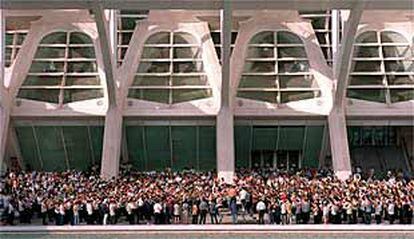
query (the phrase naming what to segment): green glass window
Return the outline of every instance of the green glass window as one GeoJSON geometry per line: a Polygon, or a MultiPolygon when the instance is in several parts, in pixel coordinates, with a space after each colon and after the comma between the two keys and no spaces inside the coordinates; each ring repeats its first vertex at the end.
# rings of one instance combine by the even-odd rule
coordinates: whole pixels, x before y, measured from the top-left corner
{"type": "Polygon", "coordinates": [[[269,164],[268,166],[278,167],[284,164],[288,163],[292,166],[297,163],[302,167],[318,167],[319,162],[318,158],[320,153],[322,142],[324,126],[290,126],[246,125],[238,125],[237,121],[234,129],[235,149],[235,159],[237,168],[243,167],[246,168],[253,167],[257,164],[263,166],[269,164]],[[294,157],[299,161],[293,162],[294,157]],[[285,154],[289,152],[291,158],[285,154]]]}
{"type": "MultiPolygon", "coordinates": [[[[117,30],[117,58],[118,65],[122,64],[124,58],[134,31],[137,22],[145,19],[148,17],[149,11],[145,10],[120,10],[118,14],[116,14],[118,19],[117,30]]],[[[152,57],[155,58],[157,57],[152,57]]]]}
{"type": "Polygon", "coordinates": [[[282,104],[295,101],[314,98],[320,96],[320,92],[317,83],[309,69],[310,68],[304,45],[301,39],[293,33],[286,31],[264,31],[258,33],[252,37],[249,43],[247,51],[247,57],[245,61],[243,73],[239,85],[237,96],[242,98],[266,102],[276,104],[282,104]]]}
{"type": "Polygon", "coordinates": [[[21,147],[22,151],[23,162],[28,169],[44,171],[64,171],[70,169],[74,169],[82,171],[90,170],[91,166],[100,166],[103,137],[103,126],[52,126],[16,126],[16,130],[17,138],[21,147]]]}
{"type": "Polygon", "coordinates": [[[362,33],[356,37],[354,48],[353,64],[351,68],[350,81],[347,94],[349,98],[390,104],[403,101],[408,101],[414,99],[412,92],[414,88],[414,65],[413,54],[408,41],[402,34],[392,31],[384,31],[378,32],[372,31],[368,31],[362,33]]]}
{"type": "Polygon", "coordinates": [[[195,37],[188,33],[180,32],[158,32],[148,37],[145,43],[140,63],[132,85],[129,89],[128,97],[147,101],[151,101],[166,104],[173,104],[211,97],[212,93],[211,88],[208,83],[207,77],[204,71],[200,43],[198,43],[195,37]]]}
{"type": "Polygon", "coordinates": [[[93,43],[92,39],[86,34],[79,32],[55,32],[43,37],[37,49],[28,74],[18,94],[18,98],[47,102],[57,104],[64,104],[79,101],[99,98],[104,97],[104,91],[99,78],[93,43]]]}
{"type": "Polygon", "coordinates": [[[319,45],[321,48],[325,58],[328,64],[332,66],[332,46],[331,41],[332,37],[331,24],[331,11],[327,10],[328,11],[300,11],[299,13],[302,18],[307,20],[311,22],[312,26],[317,38],[319,45]]]}
{"type": "Polygon", "coordinates": [[[134,169],[142,171],[163,170],[168,167],[175,171],[180,171],[186,168],[193,168],[202,171],[208,171],[213,170],[216,166],[216,151],[215,126],[209,126],[145,126],[127,125],[125,129],[129,154],[129,160],[134,169]]]}

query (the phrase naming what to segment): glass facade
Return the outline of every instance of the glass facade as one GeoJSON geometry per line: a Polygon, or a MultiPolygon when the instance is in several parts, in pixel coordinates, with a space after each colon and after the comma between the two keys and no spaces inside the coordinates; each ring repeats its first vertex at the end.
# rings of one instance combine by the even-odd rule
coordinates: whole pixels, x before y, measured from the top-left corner
{"type": "Polygon", "coordinates": [[[332,35],[331,24],[331,11],[326,11],[324,12],[299,12],[300,16],[305,19],[310,20],[318,41],[323,53],[326,60],[329,65],[332,65],[332,46],[331,39],[332,35]]]}
{"type": "Polygon", "coordinates": [[[240,80],[237,97],[251,99],[276,104],[283,104],[288,102],[314,98],[320,96],[320,91],[315,79],[309,71],[309,63],[303,42],[298,36],[291,32],[285,31],[263,31],[253,36],[249,43],[247,55],[244,67],[244,71],[240,80]]]}
{"type": "Polygon", "coordinates": [[[353,65],[350,76],[350,81],[347,92],[348,98],[391,104],[414,99],[414,58],[412,49],[408,40],[402,35],[396,32],[390,31],[383,31],[379,32],[373,31],[367,31],[360,34],[356,39],[354,45],[353,65]]]}
{"type": "Polygon", "coordinates": [[[236,125],[234,130],[235,142],[236,167],[255,167],[255,163],[261,166],[272,166],[285,169],[290,168],[309,167],[313,167],[317,168],[319,163],[318,159],[321,148],[323,135],[324,126],[266,126],[236,125]],[[290,157],[290,163],[288,160],[290,157]]]}
{"type": "Polygon", "coordinates": [[[214,170],[216,167],[216,130],[214,126],[126,126],[126,134],[129,156],[129,160],[134,169],[143,171],[162,170],[169,168],[175,171],[192,168],[197,170],[204,171],[214,170]]]}
{"type": "Polygon", "coordinates": [[[83,170],[87,170],[94,165],[100,166],[102,150],[103,134],[103,126],[17,126],[16,131],[25,165],[28,169],[44,171],[64,171],[70,169],[83,170]]]}
{"type": "Polygon", "coordinates": [[[204,71],[202,56],[202,50],[198,41],[191,34],[183,32],[158,32],[149,37],[146,41],[138,68],[132,85],[129,89],[128,98],[132,98],[161,103],[166,104],[173,104],[211,97],[212,93],[211,88],[208,83],[207,76],[204,71]]]}
{"type": "Polygon", "coordinates": [[[117,21],[118,19],[117,26],[117,49],[118,65],[122,64],[124,58],[127,50],[135,28],[137,21],[143,20],[148,17],[149,11],[147,10],[121,10],[117,16],[117,21]]]}
{"type": "Polygon", "coordinates": [[[410,158],[412,158],[413,144],[413,127],[389,126],[347,126],[348,134],[349,147],[352,165],[360,167],[364,170],[368,170],[373,169],[377,172],[385,172],[388,170],[401,170],[406,171],[410,169],[410,158]]]}
{"type": "Polygon", "coordinates": [[[44,37],[38,46],[28,74],[18,93],[18,98],[47,102],[61,105],[72,102],[98,98],[104,97],[104,91],[98,73],[98,69],[93,42],[89,36],[83,33],[77,32],[54,32],[44,37]]]}
{"type": "Polygon", "coordinates": [[[30,21],[26,19],[6,18],[6,22],[5,47],[5,66],[9,68],[16,58],[19,51],[22,46],[25,39],[28,33],[30,25],[30,21]]]}

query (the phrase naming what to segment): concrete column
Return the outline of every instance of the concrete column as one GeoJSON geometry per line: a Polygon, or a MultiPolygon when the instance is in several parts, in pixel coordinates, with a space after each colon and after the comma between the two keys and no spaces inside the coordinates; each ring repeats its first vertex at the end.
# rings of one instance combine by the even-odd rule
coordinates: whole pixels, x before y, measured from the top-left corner
{"type": "Polygon", "coordinates": [[[217,169],[219,178],[224,178],[226,182],[231,183],[233,179],[235,167],[234,142],[234,124],[233,113],[231,109],[227,107],[223,107],[220,111],[217,117],[216,132],[217,141],[216,139],[217,149],[217,169]]]}
{"type": "Polygon", "coordinates": [[[330,143],[331,147],[332,159],[332,163],[333,169],[336,175],[342,180],[347,179],[352,172],[350,156],[348,142],[347,134],[346,121],[344,112],[339,110],[335,110],[328,116],[329,130],[330,143]]]}
{"type": "Polygon", "coordinates": [[[107,179],[113,177],[117,177],[119,173],[119,166],[121,153],[123,114],[121,104],[122,106],[121,100],[119,98],[118,88],[116,84],[116,75],[115,42],[115,34],[114,29],[117,25],[114,25],[115,19],[114,11],[110,11],[109,19],[105,18],[104,10],[101,3],[96,2],[92,9],[94,14],[99,37],[99,41],[102,53],[108,99],[109,107],[106,115],[105,122],[101,168],[101,177],[107,179]],[[110,30],[109,26],[113,26],[110,30]]]}
{"type": "Polygon", "coordinates": [[[5,55],[5,20],[4,13],[2,9],[0,9],[0,172],[4,171],[5,169],[6,146],[9,126],[10,118],[10,114],[8,102],[4,85],[4,71],[5,63],[4,65],[5,55]]]}
{"type": "MultiPolygon", "coordinates": [[[[349,80],[349,73],[351,66],[353,51],[353,43],[365,4],[362,0],[354,4],[350,12],[350,15],[344,27],[345,28],[340,48],[334,46],[333,50],[337,52],[334,55],[334,73],[334,77],[336,81],[336,86],[333,98],[333,107],[328,117],[329,130],[332,158],[332,164],[336,175],[341,179],[346,179],[352,172],[349,149],[348,143],[346,121],[345,117],[346,101],[346,92],[349,80]]],[[[337,19],[339,16],[337,12],[334,12],[333,30],[339,35],[338,26],[339,20],[337,19]]],[[[337,44],[339,43],[338,39],[333,39],[333,44],[337,44]]]]}
{"type": "Polygon", "coordinates": [[[222,65],[221,80],[220,109],[217,116],[216,133],[217,166],[217,169],[219,178],[223,178],[227,183],[231,183],[233,180],[235,166],[234,143],[234,125],[233,112],[230,101],[230,52],[231,42],[232,16],[230,4],[230,1],[224,1],[224,9],[222,9],[220,14],[221,40],[222,45],[221,49],[222,65]]]}
{"type": "Polygon", "coordinates": [[[113,177],[117,177],[119,173],[119,165],[121,153],[122,131],[123,119],[122,115],[122,111],[117,107],[110,107],[107,113],[105,121],[104,135],[103,144],[103,150],[101,166],[101,177],[107,179],[113,177]]]}

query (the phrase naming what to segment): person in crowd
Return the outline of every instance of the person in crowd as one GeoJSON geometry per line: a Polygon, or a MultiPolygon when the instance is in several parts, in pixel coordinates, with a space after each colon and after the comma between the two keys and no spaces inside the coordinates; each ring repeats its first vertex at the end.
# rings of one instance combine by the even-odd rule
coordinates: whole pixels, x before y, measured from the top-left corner
{"type": "Polygon", "coordinates": [[[52,172],[21,171],[17,172],[9,171],[0,176],[0,217],[3,223],[8,225],[33,223],[62,225],[95,224],[101,225],[123,223],[137,224],[143,222],[148,224],[187,223],[201,224],[208,223],[221,223],[223,215],[229,212],[230,218],[226,222],[238,223],[238,213],[243,217],[243,222],[267,223],[267,213],[270,223],[281,224],[331,223],[342,224],[371,223],[372,214],[376,223],[409,224],[413,223],[414,195],[414,180],[406,175],[389,172],[381,178],[370,172],[367,177],[361,170],[344,181],[339,180],[330,170],[312,170],[286,171],[269,168],[256,169],[237,169],[232,183],[228,184],[211,172],[198,172],[191,170],[176,172],[169,170],[158,172],[136,172],[131,170],[121,173],[119,177],[106,180],[100,178],[98,174],[99,170],[83,172],[74,171],[52,172]],[[253,213],[257,213],[258,221],[253,217],[253,213]],[[37,216],[39,220],[33,221],[37,216]]]}
{"type": "Polygon", "coordinates": [[[256,205],[256,210],[258,213],[258,224],[264,224],[264,217],[266,210],[266,205],[263,199],[261,199],[256,205]]]}

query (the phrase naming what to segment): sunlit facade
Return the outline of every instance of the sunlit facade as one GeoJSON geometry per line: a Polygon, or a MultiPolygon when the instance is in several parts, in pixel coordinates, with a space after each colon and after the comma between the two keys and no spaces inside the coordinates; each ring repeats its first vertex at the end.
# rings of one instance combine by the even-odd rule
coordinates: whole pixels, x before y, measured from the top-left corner
{"type": "Polygon", "coordinates": [[[331,167],[337,172],[348,173],[356,166],[381,170],[391,169],[414,170],[413,140],[414,92],[413,20],[411,11],[392,11],[364,10],[354,25],[352,10],[305,11],[301,10],[232,10],[227,41],[223,41],[220,10],[103,10],[104,25],[95,10],[17,10],[9,9],[2,12],[3,38],[4,94],[2,98],[2,145],[3,169],[16,167],[38,170],[86,170],[94,166],[101,167],[102,176],[114,176],[125,164],[142,171],[191,168],[202,171],[215,170],[227,177],[237,168],[271,167],[289,170],[308,167],[314,168],[331,167]],[[224,61],[223,50],[229,46],[230,61],[224,61]],[[224,81],[225,69],[229,69],[228,79],[224,81]],[[107,34],[108,41],[103,41],[100,34],[107,34]],[[352,54],[346,59],[346,51],[352,54]],[[229,62],[226,68],[223,62],[229,62]]]}

